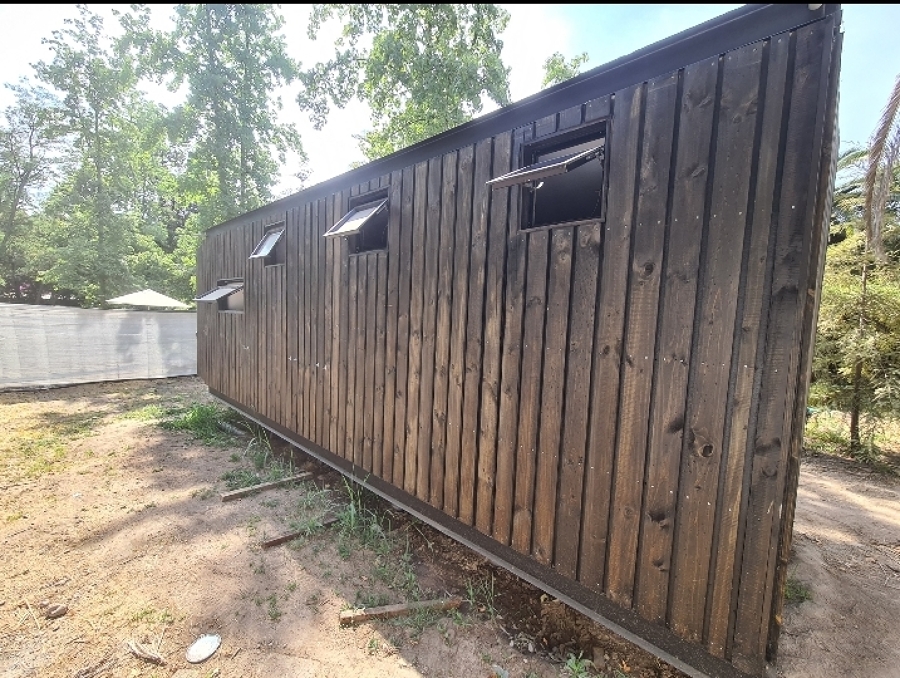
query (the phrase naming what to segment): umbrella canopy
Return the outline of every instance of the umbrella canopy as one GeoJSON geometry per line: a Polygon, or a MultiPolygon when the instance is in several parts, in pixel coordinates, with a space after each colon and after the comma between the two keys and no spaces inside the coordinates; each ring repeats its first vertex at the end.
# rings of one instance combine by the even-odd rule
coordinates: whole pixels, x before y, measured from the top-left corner
{"type": "Polygon", "coordinates": [[[188,304],[182,302],[157,292],[150,289],[145,290],[106,300],[110,304],[142,306],[177,308],[189,308],[188,304]]]}

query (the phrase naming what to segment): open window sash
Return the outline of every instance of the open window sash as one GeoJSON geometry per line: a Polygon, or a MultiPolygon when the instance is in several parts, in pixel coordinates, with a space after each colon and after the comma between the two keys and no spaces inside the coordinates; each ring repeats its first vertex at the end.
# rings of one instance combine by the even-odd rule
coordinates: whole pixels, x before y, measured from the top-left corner
{"type": "Polygon", "coordinates": [[[604,154],[604,144],[602,140],[588,149],[560,157],[544,159],[485,182],[494,189],[502,188],[540,180],[572,171],[593,160],[597,159],[602,162],[604,154]]]}
{"type": "Polygon", "coordinates": [[[272,253],[276,245],[284,233],[284,228],[274,229],[265,233],[263,237],[248,258],[266,258],[272,253]]]}
{"type": "Polygon", "coordinates": [[[198,302],[216,302],[244,289],[244,282],[239,283],[235,283],[223,284],[193,299],[198,302]]]}
{"type": "Polygon", "coordinates": [[[359,233],[368,221],[387,208],[388,199],[386,198],[375,202],[360,206],[353,209],[349,212],[324,234],[324,237],[350,236],[359,233]]]}

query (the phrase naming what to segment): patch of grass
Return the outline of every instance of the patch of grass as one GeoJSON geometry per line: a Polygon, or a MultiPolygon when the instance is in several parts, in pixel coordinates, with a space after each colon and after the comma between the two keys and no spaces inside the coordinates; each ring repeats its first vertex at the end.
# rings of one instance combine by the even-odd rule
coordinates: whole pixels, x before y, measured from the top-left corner
{"type": "Polygon", "coordinates": [[[378,594],[371,592],[365,592],[357,590],[355,597],[355,607],[360,608],[367,608],[383,606],[389,604],[389,598],[384,594],[378,594]]]}
{"type": "Polygon", "coordinates": [[[131,621],[134,623],[139,623],[154,624],[158,623],[165,624],[170,624],[174,622],[174,616],[166,609],[158,610],[151,606],[149,606],[131,615],[131,621]]]}
{"type": "Polygon", "coordinates": [[[278,607],[278,599],[277,595],[273,593],[267,597],[268,604],[267,609],[267,615],[270,620],[277,623],[283,615],[283,613],[278,607]]]}
{"type": "Polygon", "coordinates": [[[435,624],[446,615],[443,611],[432,609],[420,609],[409,615],[391,620],[391,623],[396,626],[405,628],[411,640],[419,638],[425,630],[435,624]]]}
{"type": "Polygon", "coordinates": [[[498,594],[496,590],[493,574],[489,576],[484,576],[481,580],[474,582],[470,580],[466,582],[467,600],[470,606],[479,612],[488,614],[492,618],[497,615],[496,600],[498,594]]]}
{"type": "Polygon", "coordinates": [[[168,410],[160,420],[160,426],[165,429],[184,432],[210,446],[221,446],[233,442],[233,436],[219,428],[219,423],[226,421],[228,410],[219,406],[194,403],[186,408],[176,408],[168,410]]]}
{"type": "Polygon", "coordinates": [[[163,419],[170,412],[165,408],[158,404],[149,404],[129,411],[120,416],[124,419],[142,421],[155,421],[163,419]]]}
{"type": "Polygon", "coordinates": [[[900,475],[900,420],[883,419],[879,420],[869,419],[863,422],[859,449],[853,450],[850,443],[849,428],[849,415],[841,411],[821,409],[813,411],[807,422],[804,435],[804,447],[809,453],[843,458],[860,463],[876,471],[893,475],[900,475]]]}
{"type": "Polygon", "coordinates": [[[785,602],[791,604],[799,604],[806,601],[812,600],[812,594],[811,589],[793,577],[789,577],[785,586],[785,602]]]}
{"type": "Polygon", "coordinates": [[[93,435],[100,418],[99,414],[79,412],[72,414],[63,414],[55,412],[48,412],[25,419],[15,419],[4,421],[7,427],[0,441],[0,468],[10,474],[12,480],[37,477],[58,470],[65,460],[70,444],[76,440],[93,435]]]}
{"type": "Polygon", "coordinates": [[[191,494],[191,498],[196,498],[200,500],[206,500],[212,498],[215,494],[212,488],[207,487],[200,490],[194,490],[191,494]]]}

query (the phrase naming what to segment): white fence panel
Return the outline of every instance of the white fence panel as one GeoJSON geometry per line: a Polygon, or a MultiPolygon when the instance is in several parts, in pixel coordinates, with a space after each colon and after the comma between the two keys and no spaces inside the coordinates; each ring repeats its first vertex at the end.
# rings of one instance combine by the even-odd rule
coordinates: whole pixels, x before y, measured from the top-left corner
{"type": "Polygon", "coordinates": [[[196,374],[196,313],[84,309],[59,306],[0,304],[0,390],[116,380],[170,377],[196,374]]]}

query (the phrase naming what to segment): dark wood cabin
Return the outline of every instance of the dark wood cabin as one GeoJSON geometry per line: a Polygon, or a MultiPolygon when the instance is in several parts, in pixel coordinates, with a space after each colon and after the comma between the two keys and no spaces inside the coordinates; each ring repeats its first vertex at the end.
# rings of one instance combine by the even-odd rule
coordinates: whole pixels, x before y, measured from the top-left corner
{"type": "Polygon", "coordinates": [[[841,35],[838,5],[749,5],[510,106],[208,230],[198,256],[198,370],[213,394],[272,431],[693,676],[762,676],[775,655],[798,477],[798,463],[837,147],[835,114],[841,35]]]}

